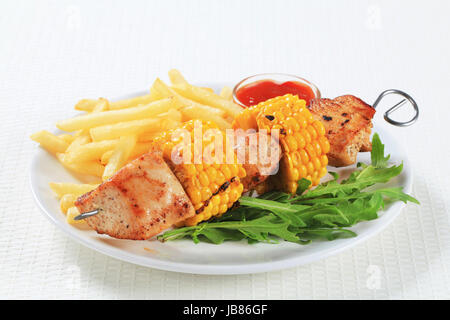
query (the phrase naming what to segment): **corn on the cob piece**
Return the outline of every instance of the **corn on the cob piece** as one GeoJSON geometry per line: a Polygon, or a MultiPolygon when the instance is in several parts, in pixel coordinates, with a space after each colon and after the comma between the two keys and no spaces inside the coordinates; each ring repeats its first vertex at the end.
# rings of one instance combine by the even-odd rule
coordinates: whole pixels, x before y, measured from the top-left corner
{"type": "MultiPolygon", "coordinates": [[[[193,204],[197,214],[193,217],[189,218],[176,226],[188,225],[186,226],[192,226],[211,218],[219,216],[226,212],[240,197],[243,191],[243,186],[240,179],[246,176],[245,170],[242,165],[238,164],[236,156],[233,151],[232,155],[234,160],[231,164],[224,163],[224,159],[213,158],[210,164],[206,163],[201,158],[201,163],[197,164],[194,158],[196,155],[195,147],[194,135],[195,121],[202,124],[202,129],[203,133],[208,129],[215,129],[220,131],[223,139],[222,144],[225,149],[226,144],[226,136],[224,132],[219,130],[214,123],[206,121],[191,120],[185,123],[180,128],[167,131],[155,138],[153,145],[153,149],[162,150],[164,158],[182,185],[193,204]],[[172,156],[175,147],[182,142],[182,133],[188,131],[191,140],[191,146],[190,163],[174,163],[172,156]]],[[[214,140],[201,136],[202,150],[205,150],[209,145],[214,144],[214,140]]],[[[223,155],[227,154],[224,148],[223,155]]],[[[184,156],[180,152],[179,156],[184,156]]]]}
{"type": "Polygon", "coordinates": [[[268,180],[258,189],[266,190],[270,184],[274,184],[274,187],[291,193],[296,193],[298,179],[305,178],[311,181],[312,185],[316,185],[320,182],[320,178],[324,176],[327,172],[326,167],[328,160],[326,155],[329,151],[330,145],[325,135],[325,129],[320,121],[315,121],[306,106],[305,101],[300,99],[296,96],[288,94],[283,96],[273,98],[244,110],[241,115],[237,116],[233,124],[233,128],[265,130],[269,133],[275,129],[279,130],[280,143],[283,154],[280,163],[280,169],[276,176],[273,176],[268,180]]]}

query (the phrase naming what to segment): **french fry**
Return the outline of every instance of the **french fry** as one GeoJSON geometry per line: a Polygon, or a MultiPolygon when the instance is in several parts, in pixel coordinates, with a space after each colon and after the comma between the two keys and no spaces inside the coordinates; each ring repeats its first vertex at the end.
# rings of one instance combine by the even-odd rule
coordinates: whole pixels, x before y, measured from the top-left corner
{"type": "Polygon", "coordinates": [[[75,139],[76,138],[72,135],[68,134],[61,134],[57,136],[62,139],[68,143],[69,145],[70,147],[70,145],[75,139]]]}
{"type": "Polygon", "coordinates": [[[99,97],[98,102],[94,107],[92,111],[93,113],[102,112],[110,109],[110,104],[108,100],[104,98],[100,98],[99,97]]]}
{"type": "Polygon", "coordinates": [[[72,194],[68,193],[70,194],[65,194],[61,197],[60,202],[60,208],[62,212],[66,214],[69,208],[74,206],[74,203],[78,197],[76,195],[72,194]]]}
{"type": "Polygon", "coordinates": [[[173,85],[178,84],[188,84],[188,83],[182,75],[181,72],[176,69],[172,69],[168,72],[169,78],[170,80],[173,85]]]}
{"type": "Polygon", "coordinates": [[[244,109],[233,102],[225,99],[214,93],[212,93],[202,88],[193,86],[189,84],[177,84],[173,86],[173,89],[181,95],[197,102],[203,104],[218,108],[225,111],[229,114],[234,117],[238,115],[238,114],[244,109]]]}
{"type": "Polygon", "coordinates": [[[222,117],[226,116],[226,113],[222,110],[205,105],[194,103],[196,104],[191,104],[181,108],[180,111],[183,113],[192,112],[196,114],[202,113],[205,114],[213,115],[217,117],[222,117]]]}
{"type": "Polygon", "coordinates": [[[130,155],[136,143],[136,136],[132,135],[133,136],[127,136],[121,137],[119,143],[112,154],[107,165],[106,166],[102,177],[103,181],[107,180],[123,166],[130,155]]]}
{"type": "Polygon", "coordinates": [[[176,121],[181,121],[182,117],[182,113],[178,110],[174,109],[171,109],[166,113],[158,115],[159,118],[175,120],[176,121]]]}
{"type": "Polygon", "coordinates": [[[177,107],[176,99],[173,97],[170,98],[156,101],[149,104],[140,106],[117,110],[108,111],[96,113],[92,113],[57,122],[57,127],[62,130],[71,132],[82,129],[88,129],[94,127],[126,121],[136,120],[155,116],[168,111],[169,109],[177,107]]]}
{"type": "Polygon", "coordinates": [[[95,112],[108,110],[109,106],[109,102],[107,99],[103,98],[98,98],[100,99],[83,99],[78,102],[75,106],[74,108],[77,110],[81,111],[92,112],[97,111],[95,112]]]}
{"type": "Polygon", "coordinates": [[[102,165],[107,165],[112,154],[113,154],[114,150],[110,150],[106,152],[102,155],[102,156],[100,161],[102,165]]]}
{"type": "MultiPolygon", "coordinates": [[[[181,112],[180,111],[179,117],[173,118],[167,118],[162,120],[163,123],[162,128],[160,131],[154,131],[154,133],[159,133],[179,127],[181,124],[182,117],[183,117],[181,112]]],[[[145,133],[148,134],[149,134],[149,132],[145,133]]]]}
{"type": "Polygon", "coordinates": [[[109,108],[111,110],[115,110],[124,109],[141,105],[145,105],[160,99],[155,98],[155,96],[151,94],[146,94],[148,95],[139,96],[129,99],[122,100],[114,102],[111,102],[109,108]]]}
{"type": "Polygon", "coordinates": [[[165,98],[172,96],[180,96],[180,95],[167,86],[161,79],[157,78],[156,78],[152,85],[151,89],[149,90],[157,92],[159,95],[165,98]]]}
{"type": "Polygon", "coordinates": [[[99,160],[104,153],[115,148],[119,142],[119,138],[114,140],[105,140],[96,142],[92,142],[81,145],[66,153],[65,162],[69,163],[73,163],[82,161],[86,161],[99,160]]]}
{"type": "MultiPolygon", "coordinates": [[[[131,152],[129,157],[127,161],[127,163],[146,153],[150,150],[152,143],[147,141],[153,140],[151,139],[144,142],[137,142],[135,146],[131,152]]],[[[109,151],[104,153],[101,159],[101,163],[105,165],[107,164],[114,151],[115,150],[111,150],[109,151]]],[[[158,133],[154,133],[153,136],[154,137],[158,135],[158,133]]]]}
{"type": "Polygon", "coordinates": [[[54,154],[58,153],[65,152],[69,145],[64,139],[53,134],[45,130],[42,130],[31,135],[30,138],[34,141],[38,142],[40,145],[42,147],[51,153],[54,154]]]}
{"type": "Polygon", "coordinates": [[[104,166],[99,163],[100,162],[94,161],[84,161],[73,163],[67,161],[66,159],[66,155],[63,153],[57,153],[56,156],[59,161],[63,164],[63,166],[72,171],[77,173],[95,176],[100,177],[102,177],[104,169],[104,166]]]}
{"type": "MultiPolygon", "coordinates": [[[[147,142],[154,141],[152,140],[160,134],[161,133],[157,132],[149,132],[151,133],[146,133],[139,136],[138,141],[141,142],[147,142]]],[[[182,124],[180,123],[176,126],[180,126],[182,124]]]]}
{"type": "Polygon", "coordinates": [[[231,101],[233,100],[233,93],[231,88],[227,86],[224,86],[221,91],[220,93],[220,97],[222,97],[224,99],[231,101]]]}
{"type": "Polygon", "coordinates": [[[210,121],[214,122],[222,129],[226,129],[231,128],[231,123],[226,121],[225,119],[217,115],[205,112],[200,108],[192,106],[188,106],[181,109],[181,113],[183,114],[183,121],[189,121],[187,120],[197,119],[205,121],[210,121]]]}
{"type": "Polygon", "coordinates": [[[83,130],[78,130],[73,133],[73,135],[75,138],[83,135],[85,135],[89,132],[85,129],[81,129],[83,130]]]}
{"type": "Polygon", "coordinates": [[[151,88],[154,92],[159,92],[160,96],[166,98],[172,96],[177,97],[180,102],[183,106],[182,109],[188,107],[194,107],[196,111],[201,112],[213,114],[222,117],[225,115],[225,111],[205,105],[198,103],[183,96],[179,94],[171,88],[166,85],[163,81],[157,78],[154,82],[151,88]]]}
{"type": "Polygon", "coordinates": [[[201,88],[212,93],[214,93],[214,89],[207,87],[199,87],[201,88]]]}
{"type": "Polygon", "coordinates": [[[76,104],[74,108],[77,110],[89,112],[91,112],[95,107],[99,101],[95,99],[82,99],[76,104]]]}
{"type": "Polygon", "coordinates": [[[67,210],[66,217],[66,222],[73,225],[85,224],[87,222],[83,220],[75,220],[74,218],[79,215],[80,215],[80,213],[77,207],[73,206],[67,210]]]}
{"type": "Polygon", "coordinates": [[[74,135],[76,136],[76,137],[66,150],[66,153],[70,153],[71,152],[80,146],[88,143],[91,142],[91,138],[88,131],[85,128],[84,130],[80,130],[80,132],[74,135]]]}
{"type": "Polygon", "coordinates": [[[169,97],[163,95],[152,86],[150,89],[150,94],[153,98],[154,99],[159,100],[169,97]]]}
{"type": "Polygon", "coordinates": [[[99,185],[97,184],[87,184],[65,183],[58,183],[53,182],[49,183],[49,185],[52,190],[58,197],[58,198],[62,198],[65,195],[69,194],[75,196],[73,197],[78,197],[94,189],[99,185]]]}
{"type": "Polygon", "coordinates": [[[131,121],[123,122],[110,125],[102,126],[90,129],[90,134],[94,142],[99,141],[116,139],[128,135],[140,135],[144,133],[153,132],[158,132],[166,130],[171,127],[172,122],[175,121],[170,118],[151,118],[149,119],[135,120],[131,121]]]}
{"type": "MultiPolygon", "coordinates": [[[[77,131],[74,135],[74,139],[67,149],[65,153],[70,152],[75,149],[79,146],[91,142],[91,138],[88,130],[86,129],[82,129],[77,131]]],[[[98,103],[96,104],[92,110],[92,113],[97,113],[108,110],[109,106],[109,102],[108,100],[103,98],[99,98],[98,103]]]]}
{"type": "MultiPolygon", "coordinates": [[[[168,72],[169,78],[172,84],[188,84],[188,83],[179,70],[175,69],[173,69],[168,72]]],[[[200,87],[203,89],[212,93],[214,93],[214,91],[212,88],[206,87],[200,87]]]]}
{"type": "Polygon", "coordinates": [[[143,133],[147,131],[158,131],[159,127],[161,124],[161,119],[155,118],[151,118],[149,119],[135,120],[108,125],[97,127],[90,129],[90,134],[94,142],[98,141],[116,139],[126,135],[138,135],[143,133]]]}
{"type": "Polygon", "coordinates": [[[139,142],[141,143],[136,143],[136,144],[129,157],[127,161],[129,162],[146,153],[149,152],[150,149],[152,144],[149,142],[139,142]]]}

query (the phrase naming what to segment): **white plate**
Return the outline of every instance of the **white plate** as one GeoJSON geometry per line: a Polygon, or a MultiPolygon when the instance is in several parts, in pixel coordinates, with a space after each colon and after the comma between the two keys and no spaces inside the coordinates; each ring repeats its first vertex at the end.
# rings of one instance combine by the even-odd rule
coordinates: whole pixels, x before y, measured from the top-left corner
{"type": "MultiPolygon", "coordinates": [[[[38,205],[47,218],[63,231],[77,241],[88,247],[115,258],[139,265],[170,271],[199,274],[243,274],[263,272],[287,268],[305,264],[322,259],[354,246],[379,232],[391,223],[405,205],[400,201],[387,206],[385,211],[380,213],[380,217],[376,220],[360,223],[351,229],[359,235],[353,238],[330,241],[320,241],[304,246],[286,242],[282,242],[278,244],[265,244],[261,243],[249,245],[244,241],[240,242],[228,242],[220,245],[216,245],[204,243],[196,244],[189,240],[185,240],[162,243],[156,240],[139,241],[119,240],[103,235],[99,235],[93,230],[82,230],[67,224],[64,217],[59,208],[59,201],[48,186],[49,182],[81,182],[69,172],[52,156],[42,149],[38,149],[32,160],[30,171],[31,190],[38,205]]],[[[383,122],[379,126],[375,126],[374,132],[378,132],[385,146],[386,152],[391,154],[391,162],[396,163],[404,162],[404,169],[401,175],[390,181],[389,186],[403,186],[405,193],[410,193],[412,188],[412,177],[410,165],[404,149],[386,129],[387,123],[383,122]]],[[[370,163],[370,153],[361,153],[357,160],[366,163],[370,163]]],[[[337,171],[344,176],[353,170],[348,167],[343,169],[328,168],[332,171],[337,171]]],[[[120,99],[132,97],[127,96],[120,99]]]]}

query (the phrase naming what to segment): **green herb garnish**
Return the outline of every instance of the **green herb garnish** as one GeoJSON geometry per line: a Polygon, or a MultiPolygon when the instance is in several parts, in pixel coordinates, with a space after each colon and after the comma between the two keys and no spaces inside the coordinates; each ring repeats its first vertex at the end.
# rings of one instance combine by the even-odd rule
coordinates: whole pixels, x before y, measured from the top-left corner
{"type": "Polygon", "coordinates": [[[296,196],[277,191],[269,192],[258,197],[252,197],[244,196],[240,198],[238,208],[229,211],[222,216],[192,227],[184,227],[168,231],[157,237],[162,241],[190,238],[196,243],[201,241],[218,244],[228,241],[237,241],[245,239],[250,243],[262,242],[271,243],[277,243],[280,239],[300,244],[309,244],[312,240],[321,239],[332,240],[340,238],[357,236],[354,232],[345,228],[350,227],[359,222],[377,219],[378,211],[384,208],[386,202],[398,201],[420,203],[414,198],[404,193],[400,187],[374,189],[369,187],[381,183],[385,183],[402,172],[403,164],[388,167],[389,155],[384,157],[384,146],[376,132],[372,140],[371,165],[358,163],[358,169],[351,174],[348,178],[339,182],[339,174],[330,172],[334,179],[318,186],[314,190],[306,191],[312,182],[305,179],[299,181],[296,196]]]}

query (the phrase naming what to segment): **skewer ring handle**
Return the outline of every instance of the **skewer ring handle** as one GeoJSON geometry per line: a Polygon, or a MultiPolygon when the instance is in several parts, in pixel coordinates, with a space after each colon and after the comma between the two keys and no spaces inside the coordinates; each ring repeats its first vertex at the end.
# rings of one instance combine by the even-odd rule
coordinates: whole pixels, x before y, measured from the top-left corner
{"type": "Polygon", "coordinates": [[[417,104],[413,98],[408,94],[402,91],[395,89],[388,89],[381,93],[373,104],[373,108],[376,108],[377,106],[384,97],[389,94],[397,94],[404,97],[404,99],[389,109],[384,113],[384,119],[391,124],[396,126],[403,127],[411,125],[416,122],[419,116],[419,109],[417,104]],[[415,111],[415,114],[413,118],[407,121],[402,122],[394,120],[390,118],[390,114],[400,108],[406,101],[407,99],[412,105],[415,111]]]}

